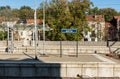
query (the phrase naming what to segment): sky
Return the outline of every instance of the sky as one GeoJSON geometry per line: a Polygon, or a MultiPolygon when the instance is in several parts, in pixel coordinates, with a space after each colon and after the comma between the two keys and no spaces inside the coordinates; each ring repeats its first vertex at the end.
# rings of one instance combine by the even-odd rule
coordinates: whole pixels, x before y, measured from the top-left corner
{"type": "Polygon", "coordinates": [[[93,1],[94,7],[103,8],[111,8],[115,9],[115,10],[120,12],[120,0],[91,0],[92,3],[93,1]]]}
{"type": "MultiPolygon", "coordinates": [[[[94,7],[103,8],[112,8],[116,10],[116,11],[120,11],[120,0],[90,0],[92,3],[93,1],[94,7]]],[[[34,8],[34,0],[0,0],[0,6],[6,6],[7,5],[11,7],[12,8],[20,8],[22,6],[26,5],[27,6],[31,6],[29,7],[34,8]]],[[[39,4],[44,1],[46,0],[37,0],[36,1],[36,6],[39,7],[39,4]]],[[[50,0],[47,0],[48,1],[50,0]]]]}
{"type": "MultiPolygon", "coordinates": [[[[18,8],[18,9],[22,6],[31,6],[29,7],[34,8],[34,0],[0,0],[0,6],[6,6],[7,5],[11,7],[12,8],[18,8]]],[[[36,0],[36,7],[39,7],[40,3],[44,1],[45,0],[36,0]]]]}

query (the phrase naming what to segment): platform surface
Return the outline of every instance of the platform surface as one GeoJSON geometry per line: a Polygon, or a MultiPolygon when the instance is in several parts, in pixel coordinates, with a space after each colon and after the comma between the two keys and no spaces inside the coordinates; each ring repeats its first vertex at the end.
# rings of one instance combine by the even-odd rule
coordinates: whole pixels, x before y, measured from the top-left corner
{"type": "Polygon", "coordinates": [[[44,63],[42,62],[47,63],[111,63],[115,64],[120,63],[120,60],[118,60],[114,59],[114,58],[99,54],[93,54],[95,53],[91,54],[79,54],[77,58],[75,55],[62,55],[62,57],[59,56],[61,55],[43,55],[37,54],[37,60],[35,60],[35,54],[21,53],[23,54],[8,53],[6,53],[2,54],[4,53],[0,54],[0,63],[7,62],[5,63],[10,62],[8,63],[13,62],[19,63],[23,62],[27,63],[25,62],[34,63],[44,63]]]}

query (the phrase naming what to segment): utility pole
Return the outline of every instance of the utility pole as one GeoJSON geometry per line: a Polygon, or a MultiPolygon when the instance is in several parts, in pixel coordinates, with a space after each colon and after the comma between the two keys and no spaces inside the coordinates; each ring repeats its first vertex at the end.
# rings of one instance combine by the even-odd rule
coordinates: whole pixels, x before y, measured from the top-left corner
{"type": "Polygon", "coordinates": [[[35,31],[35,60],[39,59],[37,57],[37,29],[36,25],[37,27],[36,16],[36,0],[34,0],[34,8],[35,10],[34,15],[34,19],[35,31]]]}
{"type": "Polygon", "coordinates": [[[45,55],[45,2],[47,1],[44,1],[43,4],[43,55],[45,55]]]}

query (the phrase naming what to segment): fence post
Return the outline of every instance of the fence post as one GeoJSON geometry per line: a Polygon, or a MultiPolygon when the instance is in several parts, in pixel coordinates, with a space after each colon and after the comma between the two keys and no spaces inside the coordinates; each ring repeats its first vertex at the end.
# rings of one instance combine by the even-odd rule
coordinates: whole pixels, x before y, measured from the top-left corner
{"type": "Polygon", "coordinates": [[[76,34],[76,57],[78,57],[78,31],[76,34]]]}
{"type": "Polygon", "coordinates": [[[60,57],[62,57],[62,39],[60,39],[60,57]]]}

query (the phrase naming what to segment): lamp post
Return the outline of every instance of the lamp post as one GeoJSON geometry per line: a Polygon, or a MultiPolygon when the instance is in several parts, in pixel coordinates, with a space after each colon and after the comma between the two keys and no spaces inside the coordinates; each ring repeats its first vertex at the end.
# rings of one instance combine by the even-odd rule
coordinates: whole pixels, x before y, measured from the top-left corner
{"type": "Polygon", "coordinates": [[[43,3],[43,55],[45,55],[45,0],[43,3]]]}
{"type": "Polygon", "coordinates": [[[34,19],[35,31],[35,60],[39,59],[37,57],[37,29],[36,25],[37,27],[36,16],[36,0],[34,0],[34,8],[35,10],[34,15],[34,19]]]}

